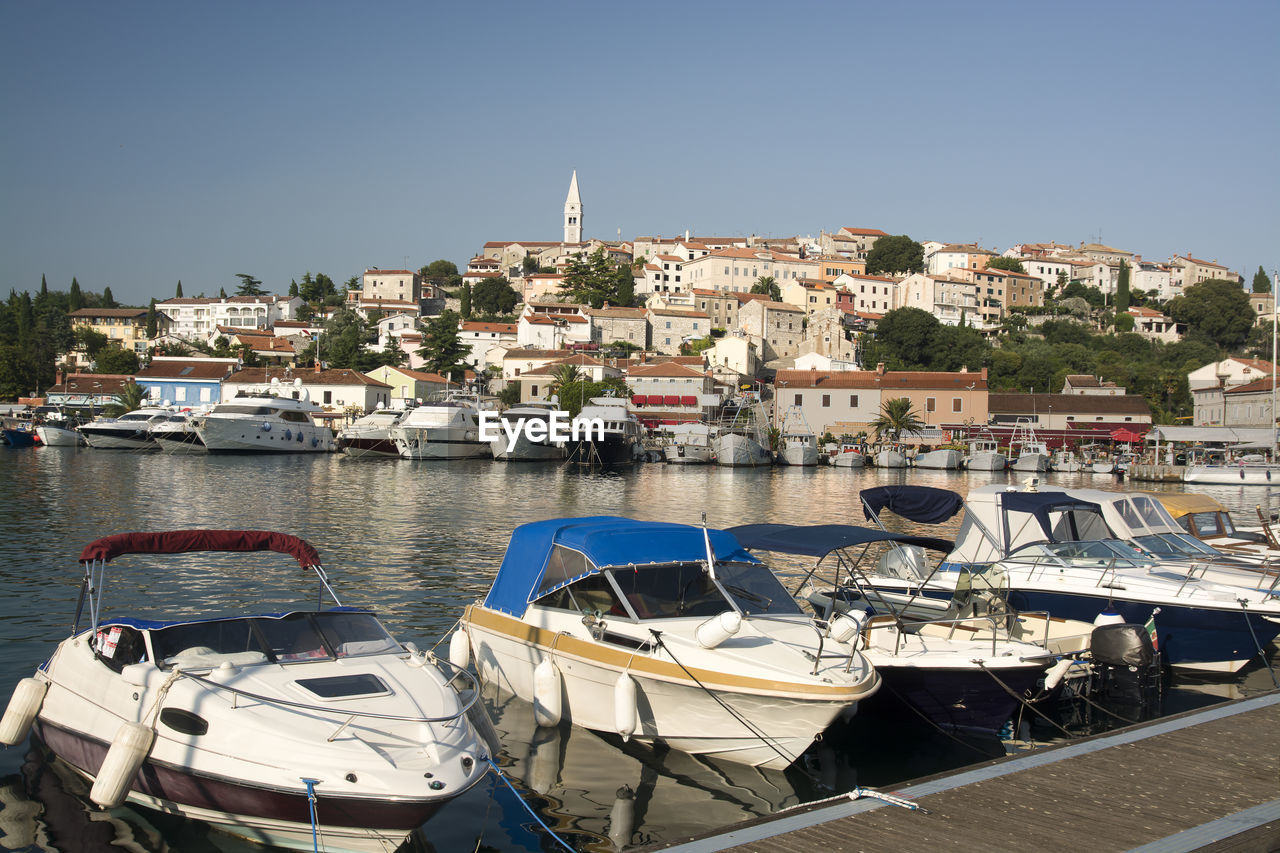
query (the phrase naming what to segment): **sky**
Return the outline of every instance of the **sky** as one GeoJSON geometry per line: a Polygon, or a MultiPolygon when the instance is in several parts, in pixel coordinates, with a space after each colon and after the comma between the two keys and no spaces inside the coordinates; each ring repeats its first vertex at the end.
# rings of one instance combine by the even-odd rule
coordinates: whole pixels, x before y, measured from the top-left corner
{"type": "Polygon", "coordinates": [[[441,257],[464,266],[489,240],[560,240],[570,175],[579,173],[585,237],[811,235],[850,226],[1004,250],[1019,242],[1101,242],[1162,262],[1177,254],[1218,261],[1246,277],[1280,268],[1280,72],[1274,54],[1280,14],[1277,2],[837,2],[486,2],[78,2],[2,0],[0,9],[0,284],[7,291],[67,290],[71,281],[130,305],[172,297],[180,280],[186,295],[233,293],[243,272],[281,294],[308,270],[343,282],[371,267],[415,269],[441,257]]]}

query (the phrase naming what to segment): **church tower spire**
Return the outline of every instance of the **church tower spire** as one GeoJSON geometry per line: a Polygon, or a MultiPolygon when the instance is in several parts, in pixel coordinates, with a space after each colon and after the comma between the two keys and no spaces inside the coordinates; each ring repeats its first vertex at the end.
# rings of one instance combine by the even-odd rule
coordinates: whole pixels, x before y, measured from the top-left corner
{"type": "Polygon", "coordinates": [[[564,240],[565,244],[582,242],[582,223],[583,217],[582,204],[577,181],[576,170],[574,170],[564,209],[564,240]]]}

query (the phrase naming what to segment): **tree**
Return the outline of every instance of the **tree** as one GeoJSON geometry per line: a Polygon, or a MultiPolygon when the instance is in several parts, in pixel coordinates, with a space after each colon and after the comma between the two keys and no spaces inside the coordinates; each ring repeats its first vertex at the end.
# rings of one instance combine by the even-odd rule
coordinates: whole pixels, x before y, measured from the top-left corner
{"type": "Polygon", "coordinates": [[[998,256],[989,259],[986,265],[988,269],[997,269],[1016,272],[1025,274],[1026,271],[1020,259],[1010,257],[998,256]]]}
{"type": "Polygon", "coordinates": [[[461,285],[462,279],[457,267],[453,262],[441,259],[433,262],[419,269],[419,274],[431,284],[438,288],[451,290],[461,285]]]}
{"type": "Polygon", "coordinates": [[[103,291],[102,298],[103,308],[115,308],[117,305],[112,294],[110,287],[106,287],[103,291]]]}
{"type": "Polygon", "coordinates": [[[100,350],[95,361],[93,372],[101,374],[130,375],[137,373],[139,366],[139,360],[134,351],[115,346],[108,346],[100,350]]]}
{"type": "Polygon", "coordinates": [[[1251,288],[1251,293],[1271,293],[1271,281],[1261,264],[1252,279],[1251,288]]]}
{"type": "Polygon", "coordinates": [[[71,284],[68,302],[68,309],[71,313],[77,311],[84,307],[84,298],[77,280],[73,276],[73,280],[71,284]]]}
{"type": "Polygon", "coordinates": [[[265,295],[265,290],[261,289],[262,281],[248,274],[235,274],[241,282],[237,289],[237,295],[253,297],[265,295]]]}
{"type": "Polygon", "coordinates": [[[776,280],[773,276],[762,276],[757,279],[756,283],[752,285],[750,292],[756,294],[767,294],[772,301],[781,301],[781,296],[780,287],[777,285],[776,280]]]}
{"type": "Polygon", "coordinates": [[[877,323],[874,339],[874,346],[868,349],[867,363],[884,361],[887,367],[894,370],[927,368],[934,336],[941,324],[933,314],[917,308],[906,307],[891,310],[877,323]]]}
{"type": "Polygon", "coordinates": [[[1168,315],[1177,322],[1186,324],[1190,333],[1202,333],[1218,347],[1228,351],[1236,351],[1244,344],[1255,318],[1248,296],[1236,282],[1219,279],[1209,279],[1187,287],[1183,294],[1171,300],[1167,306],[1168,315]]]}
{"type": "Polygon", "coordinates": [[[1122,259],[1118,275],[1115,305],[1115,310],[1118,316],[1127,311],[1130,305],[1130,266],[1122,259]]]}
{"type": "Polygon", "coordinates": [[[1113,325],[1117,333],[1128,332],[1132,332],[1135,326],[1135,318],[1130,314],[1117,312],[1114,317],[1113,325]]]}
{"type": "Polygon", "coordinates": [[[118,417],[124,414],[141,408],[145,401],[148,389],[130,380],[122,386],[121,390],[114,395],[111,402],[104,406],[103,412],[109,417],[118,417]]]}
{"type": "Polygon", "coordinates": [[[564,280],[560,286],[560,293],[575,302],[588,304],[594,308],[601,308],[606,301],[617,306],[624,295],[630,302],[629,294],[620,292],[624,285],[632,282],[632,274],[628,267],[619,265],[600,248],[587,257],[579,254],[570,259],[566,267],[564,280]]]}
{"type": "Polygon", "coordinates": [[[1067,273],[1060,270],[1056,278],[1056,289],[1059,294],[1069,285],[1069,279],[1067,273]]]}
{"type": "Polygon", "coordinates": [[[293,298],[300,297],[299,287],[296,279],[292,280],[288,291],[288,297],[293,298]]]}
{"type": "Polygon", "coordinates": [[[154,340],[158,334],[158,321],[156,309],[156,300],[151,297],[146,318],[146,335],[149,340],[154,340]]]}
{"type": "Polygon", "coordinates": [[[606,377],[602,381],[594,382],[585,379],[565,384],[558,390],[558,404],[562,410],[566,411],[570,418],[576,417],[584,406],[594,397],[610,395],[625,397],[631,393],[621,377],[606,377]]]}
{"type": "Polygon", "coordinates": [[[509,408],[520,403],[521,397],[521,387],[520,380],[513,380],[507,382],[503,389],[497,393],[497,398],[500,404],[505,408],[509,408]]]}
{"type": "Polygon", "coordinates": [[[175,298],[183,298],[183,289],[182,285],[181,280],[178,280],[175,293],[175,298]]]}
{"type": "Polygon", "coordinates": [[[538,260],[533,254],[526,254],[522,260],[522,272],[526,276],[537,273],[540,267],[538,260]]]}
{"type": "Polygon", "coordinates": [[[520,300],[520,296],[505,277],[500,276],[483,280],[471,287],[471,306],[474,313],[482,315],[501,315],[511,313],[520,300]]]}
{"type": "Polygon", "coordinates": [[[220,287],[219,298],[224,300],[227,298],[227,294],[224,288],[220,287]]]}
{"type": "Polygon", "coordinates": [[[106,335],[98,332],[88,326],[80,326],[75,330],[74,337],[76,342],[84,351],[89,361],[95,361],[98,355],[107,345],[109,341],[106,335]]]}
{"type": "Polygon", "coordinates": [[[894,398],[884,401],[881,411],[871,424],[879,441],[887,433],[893,442],[897,442],[903,432],[917,432],[925,425],[917,412],[912,411],[912,401],[908,398],[894,398]]]}
{"type": "Polygon", "coordinates": [[[423,345],[416,353],[425,360],[424,369],[451,378],[466,369],[466,358],[470,353],[469,347],[459,339],[458,315],[449,309],[428,323],[423,333],[423,345]]]}
{"type": "Polygon", "coordinates": [[[561,388],[568,384],[582,381],[586,377],[577,366],[570,364],[561,364],[556,367],[551,374],[552,380],[548,387],[548,394],[558,394],[561,388]]]}
{"type": "Polygon", "coordinates": [[[923,247],[906,235],[880,237],[868,252],[866,260],[866,269],[868,274],[873,275],[884,273],[912,273],[922,271],[924,264],[923,247]]]}
{"type": "Polygon", "coordinates": [[[472,313],[472,285],[464,283],[460,292],[460,314],[463,320],[470,320],[472,313]]]}

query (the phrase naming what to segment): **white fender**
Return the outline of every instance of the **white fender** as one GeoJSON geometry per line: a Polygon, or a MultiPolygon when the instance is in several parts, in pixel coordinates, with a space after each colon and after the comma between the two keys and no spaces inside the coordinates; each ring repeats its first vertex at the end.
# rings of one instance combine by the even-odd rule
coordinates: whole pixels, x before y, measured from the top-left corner
{"type": "Polygon", "coordinates": [[[544,658],[535,669],[534,676],[533,704],[535,720],[539,726],[555,726],[560,723],[562,712],[562,696],[561,674],[550,658],[544,658]]]}
{"type": "Polygon", "coordinates": [[[460,627],[450,636],[449,651],[449,662],[459,669],[466,669],[470,662],[470,653],[469,640],[464,630],[460,627]]]}
{"type": "Polygon", "coordinates": [[[1115,624],[1123,624],[1126,620],[1118,613],[1109,609],[1105,609],[1096,616],[1093,623],[1096,626],[1115,624]]]}
{"type": "Polygon", "coordinates": [[[735,611],[725,611],[698,625],[695,631],[695,636],[702,648],[711,649],[716,647],[737,633],[741,625],[741,616],[735,611]]]}
{"type": "Polygon", "coordinates": [[[637,728],[637,691],[635,681],[625,672],[619,675],[615,685],[614,693],[615,711],[615,729],[626,742],[637,728]]]}
{"type": "Polygon", "coordinates": [[[608,835],[617,850],[622,850],[630,845],[634,829],[635,815],[635,795],[629,786],[624,785],[616,791],[614,804],[611,809],[608,835]]]}
{"type": "Polygon", "coordinates": [[[155,737],[154,730],[139,723],[125,722],[117,732],[93,784],[90,795],[93,802],[106,808],[113,808],[123,803],[134,779],[151,748],[155,737]]]}
{"type": "Polygon", "coordinates": [[[1056,663],[1046,671],[1044,687],[1046,691],[1050,691],[1057,687],[1073,664],[1073,660],[1069,658],[1063,658],[1056,663]]]}
{"type": "Polygon", "coordinates": [[[14,746],[25,740],[47,693],[48,683],[31,677],[20,679],[15,688],[8,706],[0,723],[0,744],[7,746],[14,746]]]}
{"type": "Polygon", "coordinates": [[[860,611],[854,611],[841,615],[831,622],[830,635],[835,642],[842,644],[850,642],[860,633],[866,620],[866,614],[860,611]]]}

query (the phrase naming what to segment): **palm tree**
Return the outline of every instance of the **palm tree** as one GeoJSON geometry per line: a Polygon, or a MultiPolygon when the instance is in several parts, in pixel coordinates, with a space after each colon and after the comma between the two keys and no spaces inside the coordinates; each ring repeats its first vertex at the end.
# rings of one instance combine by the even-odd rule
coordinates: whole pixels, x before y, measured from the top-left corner
{"type": "Polygon", "coordinates": [[[903,432],[917,432],[925,425],[917,412],[912,411],[912,404],[910,398],[894,398],[884,402],[881,412],[871,424],[875,431],[878,441],[887,432],[890,436],[892,441],[896,443],[903,432]]]}
{"type": "Polygon", "coordinates": [[[556,394],[566,385],[583,380],[585,376],[576,365],[566,363],[558,366],[551,374],[553,378],[548,388],[548,394],[556,394]]]}
{"type": "Polygon", "coordinates": [[[749,292],[759,294],[768,294],[772,300],[780,301],[781,297],[780,289],[773,276],[760,276],[749,292]]]}
{"type": "Polygon", "coordinates": [[[141,408],[145,400],[147,389],[131,381],[123,386],[120,391],[115,394],[112,401],[105,406],[103,410],[108,417],[117,417],[131,411],[141,408]]]}

